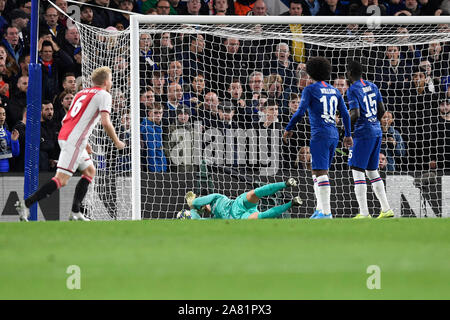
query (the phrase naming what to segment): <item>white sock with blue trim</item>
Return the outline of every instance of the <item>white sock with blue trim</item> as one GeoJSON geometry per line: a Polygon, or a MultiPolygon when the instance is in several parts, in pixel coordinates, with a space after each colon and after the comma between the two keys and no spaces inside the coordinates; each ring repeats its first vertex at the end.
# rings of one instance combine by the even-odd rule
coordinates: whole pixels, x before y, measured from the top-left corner
{"type": "Polygon", "coordinates": [[[367,199],[367,187],[365,173],[360,171],[354,170],[352,170],[352,172],[354,183],[354,189],[357,201],[358,201],[359,209],[359,213],[364,216],[368,216],[369,214],[367,199]]]}
{"type": "Polygon", "coordinates": [[[317,179],[316,175],[312,175],[312,176],[314,183],[314,191],[316,203],[316,209],[317,211],[321,211],[322,209],[321,202],[320,204],[319,197],[319,190],[318,186],[317,179]]]}
{"type": "Polygon", "coordinates": [[[379,174],[378,170],[366,170],[366,173],[371,182],[372,188],[376,196],[380,202],[381,208],[383,212],[390,210],[390,207],[387,198],[384,183],[382,179],[379,174]]]}
{"type": "Polygon", "coordinates": [[[331,206],[330,201],[331,189],[329,180],[328,175],[324,175],[317,177],[318,193],[318,201],[319,201],[322,208],[322,212],[326,215],[331,214],[331,206]]]}

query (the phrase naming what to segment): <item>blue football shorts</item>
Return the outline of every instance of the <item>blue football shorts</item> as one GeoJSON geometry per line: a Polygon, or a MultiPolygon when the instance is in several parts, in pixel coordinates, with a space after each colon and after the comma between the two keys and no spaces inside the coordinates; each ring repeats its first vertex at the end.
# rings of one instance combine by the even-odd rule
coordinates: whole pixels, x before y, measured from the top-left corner
{"type": "Polygon", "coordinates": [[[354,138],[354,143],[352,148],[350,148],[349,160],[348,165],[354,167],[366,170],[377,170],[379,165],[379,153],[380,153],[382,137],[364,138],[354,138]]]}
{"type": "Polygon", "coordinates": [[[330,139],[331,138],[318,137],[320,138],[312,138],[310,142],[310,150],[311,154],[312,170],[328,170],[332,164],[335,152],[338,142],[338,138],[334,138],[330,139]]]}

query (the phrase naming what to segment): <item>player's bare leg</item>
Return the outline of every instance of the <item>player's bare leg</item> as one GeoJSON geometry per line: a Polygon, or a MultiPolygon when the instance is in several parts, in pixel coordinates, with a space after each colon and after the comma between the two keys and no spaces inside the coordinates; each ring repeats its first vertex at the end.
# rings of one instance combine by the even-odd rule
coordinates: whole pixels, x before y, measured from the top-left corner
{"type": "Polygon", "coordinates": [[[60,183],[60,187],[62,187],[66,186],[71,177],[70,175],[65,174],[61,172],[57,172],[55,175],[55,177],[60,183]]]}

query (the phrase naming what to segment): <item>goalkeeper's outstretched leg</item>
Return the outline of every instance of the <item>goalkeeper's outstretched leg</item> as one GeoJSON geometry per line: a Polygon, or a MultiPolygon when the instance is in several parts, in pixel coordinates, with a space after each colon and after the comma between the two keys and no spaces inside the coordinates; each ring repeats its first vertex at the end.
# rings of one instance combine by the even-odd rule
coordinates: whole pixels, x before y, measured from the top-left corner
{"type": "Polygon", "coordinates": [[[298,206],[302,204],[302,200],[297,196],[287,203],[282,205],[276,206],[270,209],[263,212],[255,212],[249,215],[247,219],[263,219],[274,218],[278,217],[282,214],[288,210],[293,206],[298,206]]]}
{"type": "Polygon", "coordinates": [[[286,182],[282,182],[269,184],[262,186],[248,192],[246,196],[246,200],[253,204],[257,204],[258,202],[262,197],[269,196],[273,195],[278,192],[285,188],[289,187],[293,187],[297,186],[297,181],[293,178],[289,178],[286,182]]]}

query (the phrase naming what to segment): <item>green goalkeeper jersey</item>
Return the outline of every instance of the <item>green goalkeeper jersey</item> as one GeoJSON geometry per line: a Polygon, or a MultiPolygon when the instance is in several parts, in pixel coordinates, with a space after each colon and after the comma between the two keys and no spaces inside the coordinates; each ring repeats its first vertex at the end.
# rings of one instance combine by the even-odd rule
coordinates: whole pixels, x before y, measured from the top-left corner
{"type": "Polygon", "coordinates": [[[211,207],[211,212],[215,219],[247,219],[249,215],[254,212],[258,211],[256,204],[251,204],[247,207],[244,203],[246,197],[246,193],[240,195],[237,199],[233,200],[229,199],[228,197],[221,194],[216,193],[195,199],[193,202],[195,209],[200,210],[204,206],[209,204],[211,207]]]}
{"type": "Polygon", "coordinates": [[[234,201],[225,196],[221,194],[216,193],[212,194],[206,196],[200,197],[194,200],[193,203],[195,209],[199,210],[206,205],[211,205],[211,212],[215,219],[230,219],[232,218],[230,214],[231,209],[234,201]]]}
{"type": "Polygon", "coordinates": [[[231,212],[233,205],[234,200],[229,199],[227,196],[221,195],[219,193],[219,195],[215,201],[210,204],[211,206],[211,212],[214,216],[214,218],[219,219],[232,219],[231,212]]]}

